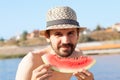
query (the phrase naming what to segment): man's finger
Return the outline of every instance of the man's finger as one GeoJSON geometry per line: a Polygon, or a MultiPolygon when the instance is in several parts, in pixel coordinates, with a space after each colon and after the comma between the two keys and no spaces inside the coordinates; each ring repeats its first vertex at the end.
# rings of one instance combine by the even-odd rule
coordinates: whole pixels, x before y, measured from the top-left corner
{"type": "Polygon", "coordinates": [[[44,64],[35,69],[35,71],[40,71],[44,68],[48,69],[51,68],[51,65],[47,64],[44,64]]]}
{"type": "Polygon", "coordinates": [[[87,76],[93,75],[87,70],[83,70],[82,73],[83,73],[87,76]]]}

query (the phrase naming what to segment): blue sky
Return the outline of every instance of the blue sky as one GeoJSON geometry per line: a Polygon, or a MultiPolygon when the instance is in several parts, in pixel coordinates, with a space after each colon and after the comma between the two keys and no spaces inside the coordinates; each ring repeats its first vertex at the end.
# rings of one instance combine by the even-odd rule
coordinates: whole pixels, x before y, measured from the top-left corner
{"type": "Polygon", "coordinates": [[[21,34],[24,31],[32,32],[33,30],[38,29],[40,30],[45,29],[46,24],[45,23],[45,18],[47,10],[53,7],[58,6],[69,6],[75,10],[77,14],[78,18],[78,20],[81,26],[84,26],[91,30],[95,29],[97,25],[101,25],[103,27],[107,28],[107,27],[112,25],[118,22],[120,22],[120,0],[0,0],[0,38],[8,39],[13,36],[21,34]]]}

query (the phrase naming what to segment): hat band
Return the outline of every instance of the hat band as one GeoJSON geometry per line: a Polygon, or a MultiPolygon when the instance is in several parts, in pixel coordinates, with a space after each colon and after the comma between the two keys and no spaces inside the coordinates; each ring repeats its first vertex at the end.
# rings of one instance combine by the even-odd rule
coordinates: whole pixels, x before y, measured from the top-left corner
{"type": "Polygon", "coordinates": [[[79,23],[77,21],[68,19],[61,19],[59,20],[48,21],[47,23],[47,27],[55,25],[65,24],[69,24],[79,26],[79,23]]]}

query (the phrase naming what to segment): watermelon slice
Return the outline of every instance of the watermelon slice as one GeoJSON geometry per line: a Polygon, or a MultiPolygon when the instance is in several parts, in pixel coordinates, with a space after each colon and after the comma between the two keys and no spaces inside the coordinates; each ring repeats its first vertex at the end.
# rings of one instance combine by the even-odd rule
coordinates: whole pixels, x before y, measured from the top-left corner
{"type": "Polygon", "coordinates": [[[58,55],[48,54],[44,54],[42,57],[43,62],[46,64],[50,64],[54,67],[52,67],[53,70],[65,73],[73,73],[77,71],[82,71],[84,69],[88,69],[93,66],[94,63],[96,62],[95,59],[91,58],[93,57],[85,56],[81,56],[78,58],[63,58],[56,56],[58,55]]]}

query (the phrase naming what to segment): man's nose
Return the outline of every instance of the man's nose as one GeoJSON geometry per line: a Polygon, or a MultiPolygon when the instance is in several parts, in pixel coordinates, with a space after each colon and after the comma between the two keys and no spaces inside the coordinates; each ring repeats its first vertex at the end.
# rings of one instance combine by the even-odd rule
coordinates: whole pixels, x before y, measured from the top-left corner
{"type": "Polygon", "coordinates": [[[62,37],[62,43],[69,43],[70,41],[70,40],[69,36],[66,36],[66,35],[62,37]]]}

